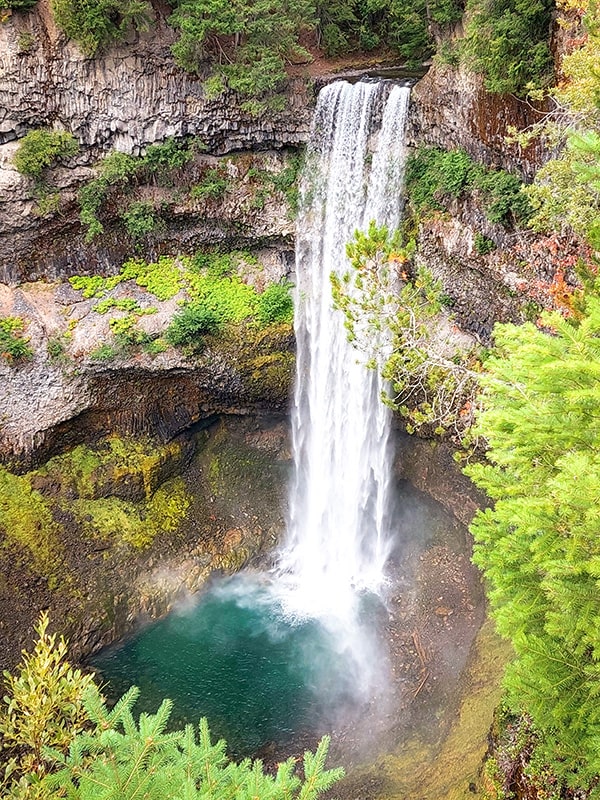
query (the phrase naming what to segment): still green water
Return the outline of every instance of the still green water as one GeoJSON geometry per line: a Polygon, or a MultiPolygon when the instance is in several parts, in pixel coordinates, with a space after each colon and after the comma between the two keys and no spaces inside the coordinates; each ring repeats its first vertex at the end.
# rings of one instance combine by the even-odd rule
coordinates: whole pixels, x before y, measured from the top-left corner
{"type": "Polygon", "coordinates": [[[355,704],[356,685],[349,656],[317,620],[293,621],[285,616],[265,585],[250,575],[241,575],[217,583],[201,595],[197,602],[180,608],[163,619],[142,629],[130,639],[101,653],[92,665],[109,684],[105,690],[114,700],[133,683],[142,689],[137,711],[155,711],[162,699],[168,697],[174,701],[173,722],[197,722],[201,716],[207,716],[213,736],[225,737],[233,756],[253,755],[272,741],[281,746],[303,734],[318,734],[332,728],[339,716],[355,704]]]}

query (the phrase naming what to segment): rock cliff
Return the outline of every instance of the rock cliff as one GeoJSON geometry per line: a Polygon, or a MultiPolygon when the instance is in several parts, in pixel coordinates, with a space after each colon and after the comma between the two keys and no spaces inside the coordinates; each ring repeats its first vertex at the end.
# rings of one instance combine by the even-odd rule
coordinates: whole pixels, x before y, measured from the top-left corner
{"type": "MultiPolygon", "coordinates": [[[[185,192],[194,180],[194,169],[179,177],[179,198],[158,198],[169,206],[164,230],[141,245],[129,239],[117,225],[109,225],[102,240],[86,246],[78,217],[77,190],[93,176],[90,166],[112,149],[137,156],[149,145],[173,137],[196,137],[204,152],[219,156],[227,153],[297,147],[307,140],[312,103],[303,78],[290,79],[284,110],[251,115],[230,92],[212,100],[205,96],[202,78],[185,72],[175,65],[169,51],[175,36],[157,5],[152,30],[94,58],[87,58],[56,29],[46,0],[41,0],[30,14],[14,14],[0,26],[0,280],[9,284],[85,271],[109,271],[136,246],[150,255],[181,249],[188,251],[203,244],[289,238],[290,223],[268,207],[228,217],[225,207],[216,216],[186,199],[185,192]],[[49,126],[70,131],[81,144],[79,155],[50,174],[44,191],[54,197],[52,209],[39,203],[39,192],[31,179],[21,176],[12,165],[19,138],[33,128],[49,126]]],[[[232,180],[243,181],[244,175],[232,175],[232,180]]]]}

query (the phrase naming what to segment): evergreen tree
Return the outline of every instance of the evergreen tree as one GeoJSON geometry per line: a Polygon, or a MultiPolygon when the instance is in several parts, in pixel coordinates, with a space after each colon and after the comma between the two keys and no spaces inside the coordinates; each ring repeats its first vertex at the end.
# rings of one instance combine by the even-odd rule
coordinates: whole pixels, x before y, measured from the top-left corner
{"type": "Polygon", "coordinates": [[[600,576],[600,363],[600,298],[595,290],[588,295],[578,319],[567,320],[556,314],[544,316],[545,331],[529,323],[522,326],[498,325],[495,330],[496,354],[486,362],[481,412],[475,432],[488,440],[487,464],[472,464],[465,471],[492,499],[494,507],[478,512],[471,528],[476,540],[474,561],[485,571],[499,631],[512,641],[516,657],[507,674],[506,683],[514,708],[529,713],[542,735],[542,749],[557,773],[577,785],[591,784],[600,773],[600,598],[598,591],[600,576]]]}
{"type": "Polygon", "coordinates": [[[343,776],[343,768],[324,769],[330,738],[323,737],[315,753],[304,753],[302,781],[295,773],[295,758],[280,763],[274,776],[265,774],[261,760],[237,763],[227,760],[225,740],[212,744],[207,720],[201,719],[197,733],[190,724],[182,730],[167,730],[173,703],[165,699],[155,714],[141,713],[137,723],[132,712],[140,691],[134,686],[109,710],[92,677],[73,669],[65,659],[67,642],[47,633],[48,617],[43,613],[37,627],[38,639],[32,654],[25,653],[18,674],[4,673],[7,692],[0,707],[0,731],[3,747],[11,756],[0,780],[3,800],[55,800],[66,797],[72,800],[253,800],[315,800],[343,776]]]}

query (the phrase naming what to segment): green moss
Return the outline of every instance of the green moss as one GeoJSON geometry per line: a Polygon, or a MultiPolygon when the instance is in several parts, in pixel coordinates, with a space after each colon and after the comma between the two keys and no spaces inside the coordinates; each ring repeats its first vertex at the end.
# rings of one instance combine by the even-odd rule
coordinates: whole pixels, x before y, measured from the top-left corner
{"type": "Polygon", "coordinates": [[[293,380],[295,365],[295,359],[292,352],[275,352],[267,355],[263,355],[249,361],[246,366],[249,372],[250,388],[265,397],[286,397],[293,380]]]}
{"type": "Polygon", "coordinates": [[[60,544],[60,528],[53,518],[51,505],[39,492],[32,488],[29,476],[16,476],[0,466],[0,529],[5,537],[4,546],[16,545],[21,553],[24,553],[29,566],[35,573],[47,577],[49,588],[56,588],[61,581],[64,571],[62,548],[60,544]]]}
{"type": "Polygon", "coordinates": [[[140,550],[150,547],[159,533],[171,533],[177,529],[185,517],[190,504],[190,497],[186,490],[183,479],[176,478],[166,482],[145,501],[138,504],[114,497],[102,498],[94,500],[75,500],[72,506],[86,533],[91,536],[121,542],[140,550]]]}
{"type": "Polygon", "coordinates": [[[108,439],[97,448],[80,445],[67,453],[54,457],[32,475],[53,487],[53,491],[63,498],[74,497],[82,499],[95,499],[112,495],[133,499],[143,498],[148,501],[155,491],[162,467],[168,460],[178,460],[181,456],[182,448],[179,443],[173,442],[160,446],[147,440],[123,439],[115,436],[108,439]]]}

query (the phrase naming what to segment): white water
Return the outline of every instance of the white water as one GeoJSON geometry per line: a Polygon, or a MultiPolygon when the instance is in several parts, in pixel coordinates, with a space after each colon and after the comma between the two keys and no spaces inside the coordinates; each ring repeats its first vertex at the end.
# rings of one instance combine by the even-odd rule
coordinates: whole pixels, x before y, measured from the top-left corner
{"type": "Polygon", "coordinates": [[[332,309],[330,272],[342,273],[348,268],[344,249],[357,227],[366,229],[372,219],[394,231],[399,222],[405,154],[404,134],[410,89],[383,83],[362,82],[354,85],[339,81],[323,89],[319,95],[301,188],[301,210],[297,225],[296,267],[297,271],[296,307],[297,369],[295,404],[292,420],[295,475],[291,490],[288,535],[280,560],[280,573],[289,587],[283,604],[293,613],[337,620],[336,627],[347,627],[356,617],[360,592],[367,590],[378,592],[384,582],[384,569],[390,546],[390,481],[391,477],[390,412],[380,399],[382,385],[376,370],[367,369],[347,340],[341,312],[332,309]]]}

